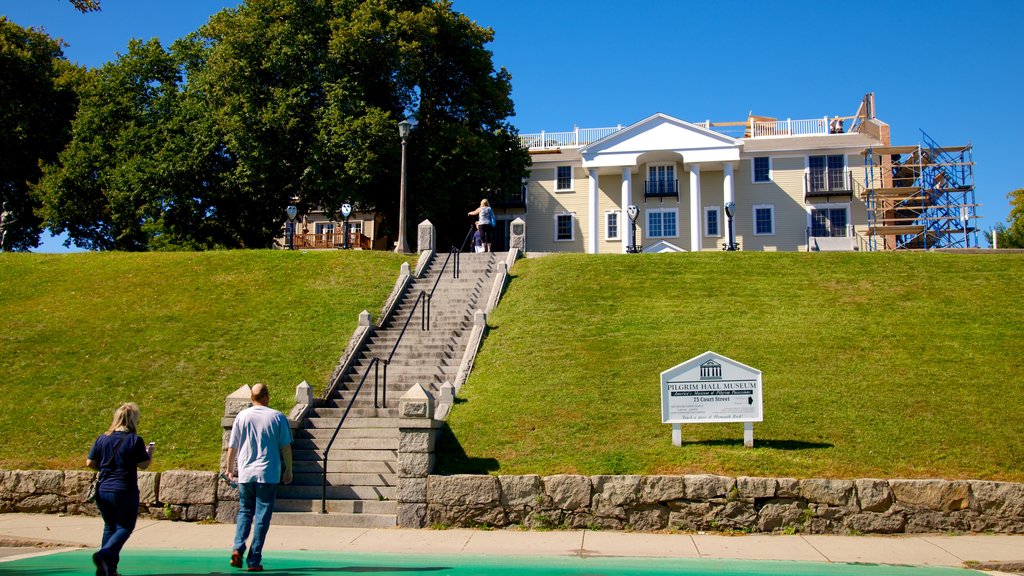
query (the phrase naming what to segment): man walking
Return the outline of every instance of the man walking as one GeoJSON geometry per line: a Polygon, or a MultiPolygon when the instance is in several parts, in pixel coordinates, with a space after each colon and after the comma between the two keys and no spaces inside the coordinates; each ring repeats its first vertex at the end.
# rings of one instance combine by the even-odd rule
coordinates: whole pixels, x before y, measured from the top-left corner
{"type": "Polygon", "coordinates": [[[251,528],[253,535],[246,562],[249,572],[263,571],[262,561],[262,550],[270,524],[278,483],[289,484],[292,480],[291,432],[287,420],[283,414],[268,407],[269,401],[269,391],[266,385],[256,383],[251,390],[252,407],[242,410],[235,418],[230,435],[226,466],[228,479],[238,481],[240,506],[236,521],[236,534],[230,563],[233,567],[240,568],[251,528]]]}

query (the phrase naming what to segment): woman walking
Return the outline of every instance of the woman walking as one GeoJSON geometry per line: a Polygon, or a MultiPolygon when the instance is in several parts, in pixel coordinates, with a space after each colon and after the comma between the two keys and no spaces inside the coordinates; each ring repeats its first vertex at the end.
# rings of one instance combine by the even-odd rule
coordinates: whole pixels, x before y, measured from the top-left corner
{"type": "Polygon", "coordinates": [[[477,216],[477,225],[480,232],[484,252],[491,252],[491,236],[494,223],[494,216],[492,208],[489,207],[489,203],[487,199],[482,199],[479,208],[473,211],[468,213],[468,216],[477,216]]]}
{"type": "Polygon", "coordinates": [[[96,502],[104,522],[101,549],[93,555],[97,576],[116,576],[121,550],[135,528],[139,506],[139,494],[136,470],[147,468],[151,463],[153,442],[147,447],[137,432],[140,416],[139,407],[134,403],[126,403],[117,408],[109,430],[98,437],[88,455],[86,463],[89,468],[99,471],[100,481],[96,497],[96,502]]]}

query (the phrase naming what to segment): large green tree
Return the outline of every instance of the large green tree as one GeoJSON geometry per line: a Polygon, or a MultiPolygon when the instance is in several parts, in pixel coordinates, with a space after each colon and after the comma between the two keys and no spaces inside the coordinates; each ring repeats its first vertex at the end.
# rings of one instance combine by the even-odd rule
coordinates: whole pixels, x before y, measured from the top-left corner
{"type": "MultiPolygon", "coordinates": [[[[1008,222],[1005,226],[1001,223],[996,226],[998,248],[1024,248],[1024,188],[1012,191],[1006,195],[1010,201],[1011,210],[1008,218],[1008,222]]],[[[986,239],[991,247],[993,241],[991,232],[985,232],[986,239]]]]}
{"type": "Polygon", "coordinates": [[[396,235],[400,156],[397,122],[412,114],[419,123],[409,141],[409,226],[428,216],[442,229],[442,237],[461,237],[466,212],[483,195],[517,191],[529,160],[508,120],[513,111],[509,73],[494,69],[487,46],[494,34],[453,11],[449,2],[423,0],[249,0],[244,5],[215,14],[207,24],[165,51],[158,44],[134,42],[125,56],[99,70],[84,89],[74,140],[44,180],[47,223],[56,230],[66,230],[75,244],[96,248],[138,249],[268,246],[281,231],[287,205],[297,203],[302,210],[321,208],[335,213],[345,201],[383,216],[385,232],[396,235]]]}
{"type": "Polygon", "coordinates": [[[37,213],[39,206],[30,194],[30,188],[40,177],[40,162],[53,160],[68,140],[70,123],[75,110],[76,98],[74,87],[79,72],[63,55],[61,43],[38,30],[22,28],[5,17],[0,17],[0,196],[15,219],[6,234],[4,249],[25,250],[38,246],[41,220],[37,213]]]}

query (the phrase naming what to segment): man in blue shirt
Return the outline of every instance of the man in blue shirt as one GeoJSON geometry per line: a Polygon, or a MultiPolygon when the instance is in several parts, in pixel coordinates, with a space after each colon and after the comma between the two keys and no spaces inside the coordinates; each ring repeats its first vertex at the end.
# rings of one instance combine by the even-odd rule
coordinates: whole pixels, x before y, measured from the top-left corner
{"type": "Polygon", "coordinates": [[[263,571],[262,561],[262,550],[270,524],[278,483],[289,484],[292,480],[291,432],[286,418],[282,413],[269,408],[269,390],[264,384],[256,384],[251,389],[252,407],[242,410],[235,418],[230,435],[226,466],[228,479],[238,481],[240,506],[236,522],[236,533],[230,564],[235,567],[240,568],[251,528],[253,535],[246,562],[249,571],[263,571]]]}

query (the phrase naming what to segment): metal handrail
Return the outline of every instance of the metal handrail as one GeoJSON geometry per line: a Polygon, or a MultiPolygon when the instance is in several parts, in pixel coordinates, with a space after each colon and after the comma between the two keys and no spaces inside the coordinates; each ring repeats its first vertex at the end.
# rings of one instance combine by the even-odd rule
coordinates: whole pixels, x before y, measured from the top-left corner
{"type": "MultiPolygon", "coordinates": [[[[375,407],[377,407],[376,397],[379,380],[379,365],[381,361],[379,358],[373,358],[351,397],[345,411],[340,419],[332,436],[327,446],[324,451],[322,461],[322,491],[321,514],[326,514],[326,493],[329,452],[334,442],[358,395],[370,372],[370,367],[374,367],[374,375],[375,407]]],[[[385,386],[386,384],[386,367],[385,369],[385,386]]]]}

